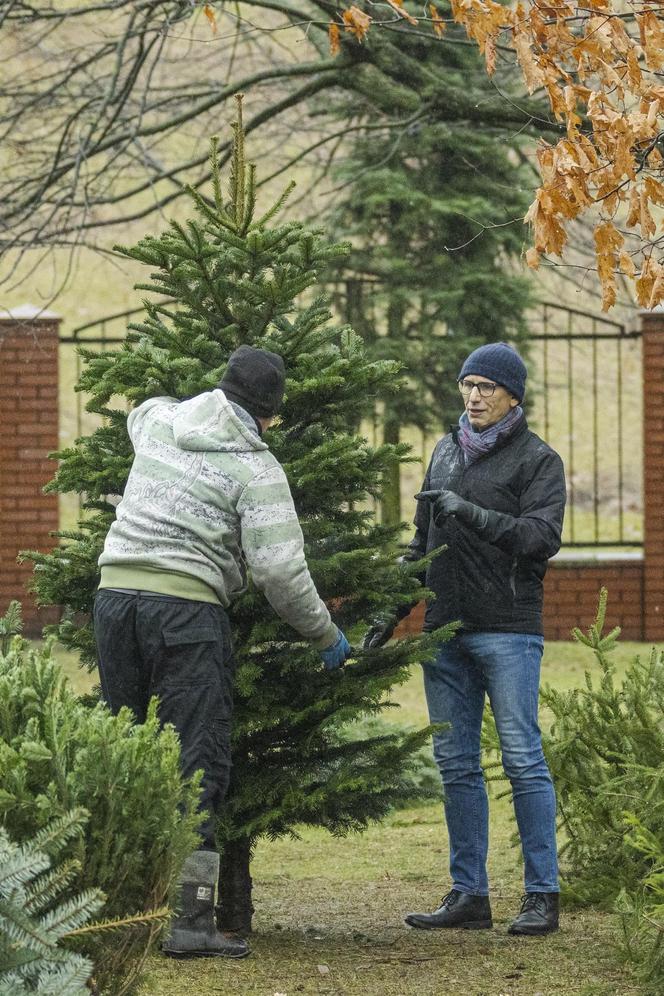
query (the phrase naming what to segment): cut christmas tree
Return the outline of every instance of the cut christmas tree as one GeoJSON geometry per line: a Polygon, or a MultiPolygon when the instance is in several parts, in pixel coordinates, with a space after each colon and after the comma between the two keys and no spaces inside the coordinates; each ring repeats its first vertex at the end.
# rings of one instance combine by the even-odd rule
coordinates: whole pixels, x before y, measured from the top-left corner
{"type": "MultiPolygon", "coordinates": [[[[132,326],[122,349],[102,355],[88,353],[79,388],[90,394],[88,409],[105,417],[103,426],[58,455],[61,463],[51,490],[82,494],[85,514],[78,532],[63,534],[61,545],[45,556],[36,555],[35,586],[40,603],[66,606],[58,637],[92,665],[94,650],[89,614],[98,578],[97,559],[133,459],[120,398],[135,404],[157,394],[183,398],[211,388],[219,381],[230,353],[243,342],[282,354],[288,374],[281,422],[264,437],[286,471],[303,529],[310,571],[337,624],[357,643],[373,616],[418,599],[422,593],[413,568],[396,565],[397,530],[374,523],[369,498],[379,498],[389,469],[406,455],[403,446],[372,447],[355,430],[372,411],[376,396],[399,388],[399,367],[395,361],[370,361],[353,329],[334,325],[324,299],[314,291],[318,273],[346,249],[295,222],[275,223],[287,195],[262,216],[255,209],[255,167],[245,164],[240,102],[227,197],[223,195],[216,146],[213,142],[211,198],[190,190],[197,218],[119,252],[150,267],[144,320],[132,326]]],[[[372,652],[358,651],[343,674],[324,672],[317,653],[278,618],[263,596],[251,586],[231,610],[237,662],[232,784],[218,823],[218,842],[222,851],[219,922],[224,928],[250,930],[252,913],[250,859],[256,839],[292,833],[302,824],[321,826],[340,834],[362,829],[411,792],[409,772],[429,731],[391,731],[367,737],[354,735],[354,721],[385,710],[390,689],[407,678],[410,665],[427,657],[446,632],[408,638],[372,652]]]]}

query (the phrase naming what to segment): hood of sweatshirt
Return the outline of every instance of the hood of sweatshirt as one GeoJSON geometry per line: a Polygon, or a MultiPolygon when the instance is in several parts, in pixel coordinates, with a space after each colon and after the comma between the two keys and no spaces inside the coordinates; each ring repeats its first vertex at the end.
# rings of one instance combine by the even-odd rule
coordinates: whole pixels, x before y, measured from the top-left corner
{"type": "Polygon", "coordinates": [[[259,436],[252,419],[248,414],[245,421],[243,410],[231,404],[219,388],[179,403],[175,408],[172,425],[175,442],[181,449],[190,451],[243,452],[263,450],[268,448],[259,436]]]}

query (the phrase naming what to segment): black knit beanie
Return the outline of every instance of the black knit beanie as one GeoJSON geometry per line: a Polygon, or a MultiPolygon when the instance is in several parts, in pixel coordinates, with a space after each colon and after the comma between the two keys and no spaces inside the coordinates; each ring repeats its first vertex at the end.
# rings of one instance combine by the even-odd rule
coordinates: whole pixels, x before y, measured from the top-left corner
{"type": "Polygon", "coordinates": [[[275,353],[243,344],[231,354],[223,377],[217,386],[221,389],[229,400],[239,405],[254,417],[268,418],[276,415],[282,403],[285,387],[285,367],[282,357],[275,353]]]}
{"type": "Polygon", "coordinates": [[[484,345],[473,351],[466,359],[456,379],[461,382],[467,375],[484,376],[505,387],[521,403],[525,393],[527,370],[523,360],[515,349],[505,342],[497,342],[484,345]]]}

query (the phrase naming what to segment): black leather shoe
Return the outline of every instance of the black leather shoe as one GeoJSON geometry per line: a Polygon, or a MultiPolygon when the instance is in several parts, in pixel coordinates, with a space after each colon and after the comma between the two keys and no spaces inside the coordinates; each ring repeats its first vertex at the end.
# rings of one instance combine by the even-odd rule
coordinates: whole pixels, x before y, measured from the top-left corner
{"type": "Polygon", "coordinates": [[[527,894],[523,897],[520,913],[508,928],[508,933],[512,935],[520,935],[535,936],[547,934],[556,931],[559,926],[559,893],[542,893],[536,892],[527,894]]]}
{"type": "Polygon", "coordinates": [[[419,913],[408,913],[404,920],[410,926],[421,929],[453,928],[472,929],[487,929],[492,927],[492,915],[488,896],[469,895],[453,889],[443,899],[440,907],[431,914],[419,913]]]}

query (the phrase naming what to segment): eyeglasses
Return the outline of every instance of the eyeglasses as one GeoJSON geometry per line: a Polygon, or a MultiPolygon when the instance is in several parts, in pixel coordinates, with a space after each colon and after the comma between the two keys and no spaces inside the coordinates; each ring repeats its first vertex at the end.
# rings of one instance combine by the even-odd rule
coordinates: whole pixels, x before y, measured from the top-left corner
{"type": "Polygon", "coordinates": [[[467,380],[463,380],[458,383],[461,394],[466,397],[470,395],[475,387],[477,388],[482,398],[486,398],[490,397],[494,394],[497,384],[489,382],[474,382],[467,380]]]}

